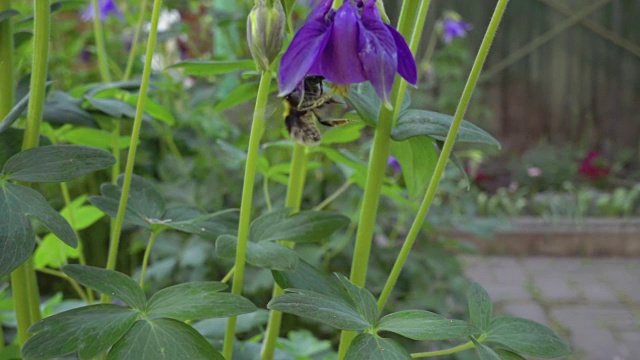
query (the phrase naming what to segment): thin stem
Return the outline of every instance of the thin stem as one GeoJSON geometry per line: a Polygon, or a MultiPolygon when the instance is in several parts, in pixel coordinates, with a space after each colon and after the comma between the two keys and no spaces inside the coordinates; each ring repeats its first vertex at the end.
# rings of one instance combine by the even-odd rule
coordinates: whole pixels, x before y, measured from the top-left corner
{"type": "MultiPolygon", "coordinates": [[[[307,147],[294,143],[286,198],[285,203],[285,207],[292,208],[295,212],[299,212],[306,178],[307,154],[307,147]]],[[[266,333],[261,354],[261,360],[269,360],[273,359],[277,340],[280,331],[282,318],[282,312],[271,310],[266,333]]],[[[274,283],[272,298],[282,295],[284,290],[274,283]]],[[[285,245],[293,248],[294,244],[290,242],[281,242],[285,245]]]]}
{"type": "MultiPolygon", "coordinates": [[[[382,105],[380,110],[369,161],[367,176],[354,248],[354,254],[351,267],[350,280],[357,286],[364,287],[366,279],[371,247],[385,170],[390,152],[391,138],[391,132],[399,106],[390,109],[382,105]]],[[[406,39],[411,37],[415,16],[416,0],[405,0],[403,4],[398,24],[398,30],[406,39]]],[[[356,335],[355,331],[342,331],[338,353],[338,359],[343,360],[351,342],[356,335]]],[[[399,94],[399,82],[396,78],[393,88],[391,99],[392,104],[396,105],[399,94]]]]}
{"type": "Polygon", "coordinates": [[[76,292],[81,299],[85,302],[89,304],[91,303],[87,293],[79,286],[77,282],[62,272],[53,269],[45,268],[41,268],[36,271],[55,276],[59,277],[69,282],[76,292]]]}
{"type": "Polygon", "coordinates": [[[130,78],[136,56],[138,45],[142,27],[144,23],[145,12],[148,2],[147,0],[142,0],[140,4],[140,12],[136,26],[133,39],[126,66],[124,75],[122,80],[127,80],[130,78]]]}
{"type": "MultiPolygon", "coordinates": [[[[40,129],[42,118],[48,63],[48,54],[50,30],[50,23],[49,0],[34,1],[34,37],[33,50],[32,73],[30,81],[30,98],[27,113],[26,127],[22,147],[22,151],[37,147],[39,143],[40,129]]],[[[29,336],[27,329],[40,318],[40,303],[35,272],[33,262],[29,259],[12,272],[11,279],[14,295],[16,316],[18,324],[18,337],[21,345],[29,336]]]]}
{"type": "Polygon", "coordinates": [[[272,205],[269,190],[269,182],[268,175],[264,174],[263,177],[263,193],[268,213],[272,211],[272,205]]]}
{"type": "MultiPolygon", "coordinates": [[[[12,18],[8,18],[0,23],[0,119],[3,119],[10,111],[13,107],[14,103],[13,48],[13,23],[12,18]]],[[[0,0],[0,13],[7,10],[11,9],[11,0],[0,0]]]]}
{"type": "Polygon", "coordinates": [[[118,177],[120,173],[121,155],[121,150],[119,144],[120,135],[121,129],[121,124],[120,119],[113,119],[114,128],[112,131],[111,142],[112,154],[116,160],[114,164],[111,169],[112,170],[111,177],[112,183],[116,183],[118,177]]]}
{"type": "Polygon", "coordinates": [[[447,136],[426,193],[400,252],[378,301],[378,308],[383,309],[393,288],[395,285],[400,273],[421,228],[427,213],[432,202],[440,180],[452,150],[462,119],[465,114],[485,61],[498,28],[507,6],[509,0],[499,0],[483,41],[462,94],[460,101],[456,110],[452,124],[447,136]]]}
{"type": "MultiPolygon", "coordinates": [[[[116,263],[122,227],[135,163],[136,152],[139,140],[140,132],[142,121],[144,106],[149,85],[152,59],[157,37],[157,30],[160,12],[162,5],[162,0],[154,0],[152,16],[152,22],[148,40],[144,66],[135,116],[132,131],[121,195],[116,218],[113,228],[109,249],[107,264],[107,269],[114,270],[116,263]]],[[[109,297],[103,294],[101,298],[101,303],[109,303],[109,297]]]]}
{"type": "Polygon", "coordinates": [[[143,258],[139,283],[141,288],[144,288],[145,277],[149,259],[151,251],[157,237],[163,230],[157,230],[151,232],[150,236],[143,258]]]}
{"type": "Polygon", "coordinates": [[[472,341],[465,343],[455,347],[446,349],[428,352],[416,353],[412,353],[411,356],[413,358],[422,358],[440,356],[447,355],[455,353],[474,348],[474,345],[472,341]]]}
{"type": "Polygon", "coordinates": [[[79,261],[81,265],[86,265],[86,258],[83,252],[83,246],[81,238],[77,230],[76,223],[75,210],[71,201],[69,189],[67,183],[63,182],[60,185],[61,190],[65,204],[65,206],[67,209],[69,218],[69,222],[75,233],[78,240],[78,253],[79,261]]]}
{"type": "MultiPolygon", "coordinates": [[[[264,131],[265,113],[272,76],[271,71],[262,71],[254,112],[246,162],[239,222],[237,247],[235,261],[235,273],[233,278],[232,293],[238,295],[242,293],[249,228],[250,223],[257,163],[259,153],[260,141],[264,131]]],[[[226,330],[223,347],[223,354],[226,359],[231,360],[233,352],[233,347],[237,317],[229,317],[226,330]]]]}
{"type": "Polygon", "coordinates": [[[348,180],[345,182],[337,189],[330,195],[319,204],[313,208],[317,211],[323,209],[345,192],[353,183],[353,182],[354,181],[348,180]]]}
{"type": "Polygon", "coordinates": [[[103,26],[99,11],[98,0],[92,0],[93,11],[94,15],[93,21],[94,27],[94,39],[95,39],[98,62],[100,74],[103,81],[110,81],[110,77],[108,61],[105,44],[103,26]]]}
{"type": "Polygon", "coordinates": [[[223,283],[227,283],[232,277],[235,272],[235,266],[229,270],[229,271],[223,278],[220,282],[223,283]]]}

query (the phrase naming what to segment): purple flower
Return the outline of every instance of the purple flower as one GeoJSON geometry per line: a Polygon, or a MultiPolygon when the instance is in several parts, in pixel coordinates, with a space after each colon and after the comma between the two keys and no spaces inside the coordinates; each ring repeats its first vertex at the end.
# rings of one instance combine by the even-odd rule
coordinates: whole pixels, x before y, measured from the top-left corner
{"type": "Polygon", "coordinates": [[[403,37],[392,27],[384,23],[376,6],[376,0],[357,1],[357,6],[348,0],[337,10],[331,8],[332,0],[321,0],[310,14],[307,21],[295,35],[281,62],[278,76],[280,95],[283,96],[293,91],[306,75],[319,75],[336,84],[341,85],[370,81],[379,97],[388,105],[395,74],[398,73],[411,84],[417,84],[417,72],[414,58],[403,37]]]}
{"type": "MultiPolygon", "coordinates": [[[[101,22],[102,20],[103,22],[108,15],[112,14],[121,20],[123,18],[123,14],[117,6],[113,0],[98,0],[98,10],[101,22]]],[[[82,12],[81,19],[84,21],[88,21],[94,19],[94,13],[93,2],[90,2],[89,6],[82,12]]]]}
{"type": "Polygon", "coordinates": [[[400,173],[401,171],[401,166],[397,159],[393,156],[390,155],[388,159],[388,164],[387,162],[388,167],[391,167],[395,174],[396,173],[400,173]]]}
{"type": "Polygon", "coordinates": [[[462,38],[466,37],[467,32],[472,28],[472,25],[462,20],[459,15],[454,13],[446,14],[445,18],[442,23],[442,35],[443,41],[447,44],[451,43],[454,38],[462,38]]]}

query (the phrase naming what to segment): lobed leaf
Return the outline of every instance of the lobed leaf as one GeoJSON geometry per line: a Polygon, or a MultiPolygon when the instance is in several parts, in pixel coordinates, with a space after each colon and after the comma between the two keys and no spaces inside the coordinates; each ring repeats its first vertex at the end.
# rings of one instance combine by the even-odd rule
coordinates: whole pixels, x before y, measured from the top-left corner
{"type": "Polygon", "coordinates": [[[379,312],[376,299],[374,297],[367,289],[359,287],[353,283],[343,275],[337,273],[336,276],[346,290],[354,304],[359,314],[368,322],[370,326],[374,326],[378,320],[379,312]]]}
{"type": "Polygon", "coordinates": [[[476,351],[478,352],[479,358],[481,360],[501,360],[500,356],[492,349],[483,344],[479,343],[475,338],[471,337],[471,341],[474,343],[476,351]]]}
{"type": "Polygon", "coordinates": [[[567,355],[571,353],[570,347],[567,342],[552,330],[538,323],[525,319],[507,316],[494,318],[491,322],[484,342],[491,342],[500,344],[515,352],[527,355],[544,358],[553,358],[567,355]]]}
{"type": "Polygon", "coordinates": [[[413,340],[426,341],[435,341],[452,339],[464,337],[471,335],[477,335],[482,332],[470,324],[461,320],[450,320],[438,314],[427,311],[417,310],[408,310],[394,313],[387,315],[380,319],[378,326],[378,330],[393,332],[413,340]]]}
{"type": "MultiPolygon", "coordinates": [[[[285,246],[272,242],[261,242],[257,243],[249,241],[247,244],[246,255],[246,261],[250,264],[259,267],[283,271],[293,271],[298,263],[298,256],[295,251],[285,246]]],[[[234,258],[237,250],[237,237],[232,235],[221,235],[216,242],[216,255],[222,258],[234,258]]]]}
{"type": "Polygon", "coordinates": [[[120,299],[128,305],[135,309],[144,310],[146,306],[146,298],[143,291],[137,283],[128,276],[122,273],[97,267],[85,266],[75,264],[73,265],[67,265],[62,268],[62,271],[82,285],[95,290],[105,295],[111,296],[120,299]]]}
{"type": "Polygon", "coordinates": [[[493,304],[491,299],[485,289],[483,289],[478,283],[473,283],[468,291],[467,298],[471,324],[484,331],[488,329],[490,324],[493,312],[493,304]]]}
{"type": "Polygon", "coordinates": [[[285,240],[295,242],[311,242],[321,240],[329,236],[342,227],[346,226],[349,222],[349,218],[341,214],[324,211],[302,211],[290,216],[291,209],[283,209],[283,210],[271,212],[261,216],[252,222],[250,229],[250,239],[256,242],[285,240]]]}
{"type": "Polygon", "coordinates": [[[330,277],[321,272],[305,261],[300,259],[297,265],[293,271],[272,271],[275,282],[283,289],[291,288],[314,291],[318,293],[342,299],[345,303],[349,301],[348,295],[335,277],[330,277]]]}
{"type": "Polygon", "coordinates": [[[362,333],[355,337],[350,346],[345,356],[345,360],[407,360],[411,359],[410,354],[399,344],[393,340],[379,337],[369,333],[362,333]]]}

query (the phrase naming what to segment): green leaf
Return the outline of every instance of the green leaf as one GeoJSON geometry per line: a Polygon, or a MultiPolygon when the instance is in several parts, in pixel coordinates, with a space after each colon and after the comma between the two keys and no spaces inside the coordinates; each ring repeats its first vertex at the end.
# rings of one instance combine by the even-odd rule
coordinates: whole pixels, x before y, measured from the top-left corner
{"type": "Polygon", "coordinates": [[[368,125],[376,127],[380,106],[380,102],[375,94],[366,93],[362,90],[362,86],[354,86],[349,90],[349,95],[346,99],[350,106],[354,108],[362,120],[368,125]]]}
{"type": "Polygon", "coordinates": [[[501,360],[498,354],[492,349],[478,342],[475,338],[471,337],[471,340],[474,344],[479,356],[480,360],[501,360]]]}
{"type": "Polygon", "coordinates": [[[219,112],[249,101],[256,98],[258,89],[258,83],[244,83],[234,88],[231,92],[230,92],[214,106],[213,110],[219,112]]]}
{"type": "Polygon", "coordinates": [[[410,198],[414,199],[424,197],[425,193],[435,169],[438,158],[438,154],[433,139],[427,137],[414,137],[401,142],[391,142],[391,153],[400,163],[403,176],[410,198]]]}
{"type": "MultiPolygon", "coordinates": [[[[259,267],[283,271],[291,271],[296,268],[298,261],[298,256],[296,252],[285,246],[271,242],[261,242],[257,243],[249,241],[247,244],[246,257],[246,261],[250,264],[259,267]]],[[[230,235],[221,235],[216,242],[216,255],[222,258],[234,258],[237,250],[237,240],[236,236],[230,235]]]]}
{"type": "Polygon", "coordinates": [[[95,109],[113,118],[120,119],[124,117],[132,119],[135,118],[136,108],[124,101],[118,99],[102,98],[96,98],[88,96],[85,96],[85,98],[90,105],[95,109]]]}
{"type": "Polygon", "coordinates": [[[282,209],[284,210],[274,211],[261,216],[253,221],[250,228],[250,239],[257,242],[285,240],[295,242],[311,242],[321,240],[329,236],[339,229],[349,223],[349,218],[343,215],[336,213],[324,211],[302,211],[293,215],[288,216],[292,209],[282,209]]]}
{"type": "Polygon", "coordinates": [[[168,209],[163,217],[165,219],[171,219],[171,221],[165,220],[164,224],[173,229],[197,235],[206,239],[212,240],[216,240],[219,236],[227,234],[233,235],[237,234],[239,212],[234,209],[225,210],[209,214],[207,214],[200,210],[192,207],[180,207],[178,208],[172,208],[168,209]]]}
{"type": "Polygon", "coordinates": [[[106,90],[116,89],[129,90],[133,91],[139,89],[141,84],[141,79],[134,79],[132,80],[105,82],[87,86],[85,90],[84,86],[80,89],[88,96],[93,97],[98,94],[106,90]]]}
{"type": "MultiPolygon", "coordinates": [[[[417,136],[428,136],[438,140],[444,141],[451,125],[453,121],[453,117],[448,115],[424,110],[410,109],[400,113],[396,127],[392,131],[392,138],[397,141],[405,140],[417,136]]],[[[462,120],[456,139],[456,143],[461,144],[481,144],[493,146],[500,148],[499,142],[492,136],[472,123],[462,120]]]]}
{"type": "Polygon", "coordinates": [[[495,352],[499,356],[500,360],[526,360],[525,358],[513,352],[506,350],[500,349],[496,349],[495,352]]]}
{"type": "MultiPolygon", "coordinates": [[[[110,150],[112,147],[112,133],[104,130],[89,128],[80,128],[74,128],[62,135],[60,140],[73,144],[93,147],[105,150],[110,150]]],[[[120,136],[118,139],[118,148],[122,150],[129,147],[130,140],[130,136],[120,136]]]]}
{"type": "Polygon", "coordinates": [[[331,342],[327,340],[318,340],[309,330],[296,330],[288,332],[287,339],[283,338],[278,338],[277,347],[293,355],[297,358],[301,357],[305,359],[309,358],[315,355],[323,353],[331,349],[331,342]]]}
{"type": "Polygon", "coordinates": [[[10,18],[17,15],[21,15],[19,14],[21,13],[14,9],[10,9],[0,12],[0,23],[1,23],[10,18]]]}
{"type": "Polygon", "coordinates": [[[113,346],[108,355],[107,360],[154,360],[197,359],[224,360],[223,356],[209,344],[207,340],[190,326],[177,320],[160,318],[161,319],[143,320],[137,321],[124,337],[113,346]]]}
{"type": "Polygon", "coordinates": [[[82,101],[64,92],[55,90],[50,93],[47,98],[43,108],[43,120],[53,124],[72,124],[90,127],[97,127],[97,124],[92,115],[81,107],[82,101]]]}
{"type": "Polygon", "coordinates": [[[335,273],[338,279],[346,290],[354,304],[359,314],[366,320],[367,320],[370,326],[374,326],[378,320],[379,312],[376,299],[374,297],[368,290],[357,286],[343,275],[335,273]]]}
{"type": "Polygon", "coordinates": [[[10,157],[20,152],[22,144],[22,139],[24,135],[24,129],[9,128],[6,132],[0,132],[0,164],[4,164],[10,157]]]}
{"type": "Polygon", "coordinates": [[[254,304],[244,297],[238,295],[218,292],[226,288],[226,285],[218,282],[194,282],[175,285],[161,290],[154,294],[150,299],[147,305],[147,313],[152,318],[165,317],[183,321],[190,320],[197,320],[209,318],[224,317],[234,316],[253,312],[257,309],[254,304]]]}
{"type": "Polygon", "coordinates": [[[29,93],[28,93],[17,103],[16,103],[9,113],[7,113],[3,120],[0,123],[0,133],[1,133],[10,128],[13,123],[18,120],[21,115],[27,108],[29,100],[29,93]]]}
{"type": "Polygon", "coordinates": [[[349,330],[362,331],[371,327],[367,320],[364,319],[353,306],[339,298],[329,296],[312,291],[296,289],[286,289],[284,295],[279,296],[271,300],[267,306],[270,310],[276,310],[321,322],[341,330],[349,330]]]}
{"type": "Polygon", "coordinates": [[[322,134],[321,143],[324,145],[336,144],[349,143],[357,140],[361,137],[362,133],[361,132],[365,125],[363,122],[357,122],[331,128],[322,134]]]}
{"type": "Polygon", "coordinates": [[[23,345],[22,354],[25,360],[52,359],[78,352],[80,359],[91,359],[106,350],[118,341],[131,327],[139,315],[138,312],[120,306],[108,304],[100,304],[77,308],[48,317],[32,326],[28,331],[34,335],[23,345]]]}
{"type": "Polygon", "coordinates": [[[29,182],[63,182],[75,179],[88,173],[112,166],[115,162],[115,158],[109,153],[99,149],[73,145],[57,145],[53,146],[44,146],[21,152],[11,157],[5,164],[2,172],[6,175],[8,179],[29,182]]]}
{"type": "Polygon", "coordinates": [[[467,298],[471,324],[472,324],[479,329],[486,331],[489,327],[493,312],[493,303],[487,292],[477,283],[473,283],[468,291],[467,298]]]}
{"type": "Polygon", "coordinates": [[[67,244],[73,247],[77,247],[77,240],[75,232],[62,216],[50,206],[42,195],[35,190],[19,185],[12,184],[5,181],[0,181],[0,249],[0,277],[6,275],[30,257],[35,246],[35,235],[29,218],[34,218],[38,220],[67,244]]]}
{"type": "Polygon", "coordinates": [[[491,342],[500,344],[518,353],[538,357],[547,358],[551,358],[563,356],[570,354],[571,350],[567,342],[552,330],[540,324],[526,319],[506,316],[494,318],[491,322],[484,342],[491,342]]]}
{"type": "Polygon", "coordinates": [[[54,234],[48,234],[42,239],[35,252],[34,257],[35,269],[41,269],[46,267],[55,268],[59,268],[68,263],[68,259],[78,259],[78,250],[70,247],[61,242],[54,234]]]}
{"type": "Polygon", "coordinates": [[[345,355],[345,360],[407,360],[412,359],[410,355],[403,347],[393,340],[379,337],[369,333],[362,333],[355,337],[345,355]]]}
{"type": "Polygon", "coordinates": [[[288,289],[290,288],[308,290],[320,293],[326,295],[340,298],[345,301],[349,301],[349,296],[335,277],[330,277],[321,272],[305,261],[300,259],[294,271],[272,271],[275,282],[283,289],[288,289]]]}
{"type": "Polygon", "coordinates": [[[408,310],[394,313],[387,315],[380,319],[378,325],[378,329],[382,331],[390,331],[413,340],[426,341],[435,341],[452,339],[464,337],[471,335],[477,335],[482,332],[463,320],[450,320],[438,314],[427,311],[417,310],[408,310]]]}
{"type": "MultiPolygon", "coordinates": [[[[258,309],[257,311],[250,313],[239,315],[236,322],[236,334],[245,333],[258,328],[264,328],[268,321],[269,317],[269,312],[264,309],[258,309]]],[[[193,327],[201,334],[208,338],[217,339],[224,339],[226,327],[228,322],[228,318],[214,318],[200,321],[193,324],[193,327]]]]}
{"type": "Polygon", "coordinates": [[[97,267],[77,265],[67,265],[62,268],[63,272],[75,280],[80,284],[95,290],[103,294],[120,299],[134,309],[144,310],[146,306],[146,298],[142,290],[137,283],[128,276],[122,273],[97,267]]]}
{"type": "MultiPolygon", "coordinates": [[[[171,126],[176,125],[176,120],[172,113],[167,109],[160,104],[152,100],[147,98],[144,104],[144,112],[151,117],[155,119],[163,122],[171,126]]],[[[133,106],[137,106],[139,95],[122,92],[124,93],[123,97],[126,102],[133,106]]]]}
{"type": "Polygon", "coordinates": [[[257,69],[254,61],[250,59],[245,60],[231,61],[198,60],[188,60],[182,61],[170,66],[169,68],[180,69],[184,69],[185,75],[202,76],[210,76],[230,73],[235,71],[246,70],[251,71],[257,69]]]}

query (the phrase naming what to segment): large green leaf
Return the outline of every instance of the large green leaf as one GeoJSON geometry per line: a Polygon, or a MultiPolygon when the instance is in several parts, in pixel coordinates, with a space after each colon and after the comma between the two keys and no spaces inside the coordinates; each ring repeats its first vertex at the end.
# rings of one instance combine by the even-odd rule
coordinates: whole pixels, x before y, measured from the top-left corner
{"type": "Polygon", "coordinates": [[[95,290],[103,294],[117,298],[121,300],[133,308],[140,310],[144,310],[146,306],[146,298],[143,291],[137,283],[125,274],[118,272],[97,267],[77,265],[67,265],[62,268],[62,271],[82,285],[95,290]]]}
{"type": "MultiPolygon", "coordinates": [[[[296,268],[298,261],[298,256],[296,252],[285,246],[271,242],[261,242],[257,243],[249,241],[247,244],[246,255],[246,261],[250,264],[259,267],[283,271],[291,271],[296,268]]],[[[237,238],[232,235],[221,235],[216,242],[216,255],[222,258],[234,258],[237,250],[237,238]]]]}
{"type": "Polygon", "coordinates": [[[11,157],[5,164],[2,172],[8,179],[29,182],[63,182],[75,179],[88,173],[112,166],[115,162],[115,158],[108,152],[98,149],[74,145],[56,145],[54,146],[44,146],[21,152],[11,157]]]}
{"type": "Polygon", "coordinates": [[[29,99],[29,93],[27,93],[19,102],[15,104],[8,114],[4,117],[0,123],[0,133],[1,133],[10,128],[13,123],[18,120],[21,115],[26,109],[28,105],[29,99]]]}
{"type": "Polygon", "coordinates": [[[132,119],[136,117],[135,116],[136,108],[123,100],[107,98],[96,98],[89,96],[85,96],[85,98],[92,108],[101,112],[109,116],[117,119],[126,118],[132,119]]]}
{"type": "Polygon", "coordinates": [[[225,210],[214,213],[208,214],[198,209],[191,207],[179,207],[167,209],[164,215],[164,225],[177,230],[197,235],[210,240],[215,240],[220,236],[226,234],[236,235],[238,226],[239,212],[234,209],[225,210]]]}
{"type": "Polygon", "coordinates": [[[417,310],[408,310],[394,313],[387,315],[380,319],[378,325],[378,329],[382,331],[390,331],[414,340],[427,341],[435,341],[459,338],[482,333],[477,329],[467,322],[460,320],[450,320],[438,314],[427,311],[417,310]]]}
{"type": "Polygon", "coordinates": [[[467,295],[469,313],[470,315],[470,320],[473,325],[479,329],[486,331],[489,327],[493,313],[493,303],[487,292],[477,283],[473,283],[470,288],[467,295]]]}
{"type": "Polygon", "coordinates": [[[543,358],[553,358],[567,355],[571,353],[571,349],[567,342],[552,330],[540,324],[526,319],[505,316],[494,318],[491,322],[484,341],[496,343],[500,344],[518,353],[543,358]]]}
{"type": "Polygon", "coordinates": [[[0,250],[0,277],[6,275],[30,257],[35,247],[35,234],[29,219],[34,218],[38,220],[69,246],[77,247],[77,238],[75,232],[63,217],[49,205],[43,196],[35,190],[19,185],[12,184],[5,181],[0,181],[0,250]]]}
{"type": "Polygon", "coordinates": [[[17,15],[21,15],[19,14],[21,13],[14,9],[8,9],[1,12],[0,13],[0,23],[1,23],[10,18],[17,15]]]}
{"type": "Polygon", "coordinates": [[[224,74],[241,70],[255,70],[256,66],[254,61],[250,59],[245,60],[231,61],[199,60],[188,60],[182,61],[170,66],[169,68],[175,68],[184,69],[185,75],[202,76],[208,76],[224,74]]]}
{"type": "Polygon", "coordinates": [[[219,291],[225,289],[227,285],[217,282],[193,282],[175,285],[161,290],[152,296],[149,301],[147,307],[148,314],[151,318],[160,317],[165,317],[183,321],[190,320],[197,320],[209,318],[234,316],[253,312],[257,309],[254,304],[247,299],[238,295],[227,293],[219,293],[219,291]]]}
{"type": "Polygon", "coordinates": [[[53,124],[71,124],[89,127],[97,127],[97,124],[92,115],[82,108],[82,101],[62,91],[54,90],[48,95],[43,107],[43,120],[53,124]]]}
{"type": "Polygon", "coordinates": [[[308,290],[320,293],[326,295],[340,298],[344,301],[349,301],[349,296],[335,277],[330,277],[321,272],[305,261],[300,259],[294,271],[273,271],[273,277],[277,284],[283,289],[290,289],[288,288],[308,290]]]}
{"type": "MultiPolygon", "coordinates": [[[[113,144],[112,133],[108,131],[90,128],[81,127],[77,127],[63,133],[60,138],[66,142],[73,144],[93,147],[105,150],[110,150],[113,144]]],[[[124,149],[128,148],[130,141],[130,136],[120,136],[118,139],[118,149],[124,149]]]]}
{"type": "Polygon", "coordinates": [[[149,320],[138,320],[123,338],[113,346],[108,355],[107,360],[166,360],[191,359],[224,360],[223,356],[201,335],[190,326],[182,322],[171,319],[160,318],[149,320]]]}
{"type": "Polygon", "coordinates": [[[307,290],[293,289],[286,289],[284,295],[279,296],[271,300],[267,307],[272,310],[276,310],[306,318],[318,321],[342,330],[349,330],[362,331],[368,329],[373,325],[361,316],[353,305],[348,303],[337,297],[333,297],[307,290]]]}
{"type": "MultiPolygon", "coordinates": [[[[266,327],[269,317],[269,311],[262,309],[258,309],[257,311],[250,313],[239,315],[236,319],[236,334],[245,333],[257,329],[266,327]]],[[[193,323],[193,327],[201,334],[208,338],[217,339],[224,339],[226,327],[228,322],[228,318],[212,318],[203,320],[193,323]]]]}
{"type": "Polygon", "coordinates": [[[346,226],[349,222],[349,218],[343,215],[335,213],[323,211],[302,211],[293,215],[287,216],[291,211],[289,208],[265,214],[252,222],[250,230],[250,238],[254,241],[269,241],[286,240],[294,242],[311,242],[320,240],[329,236],[341,227],[346,226]]]}
{"type": "Polygon", "coordinates": [[[483,344],[479,343],[475,338],[471,337],[471,340],[474,344],[477,352],[479,356],[480,360],[501,360],[500,356],[492,349],[483,344]]]}
{"type": "MultiPolygon", "coordinates": [[[[428,136],[437,140],[444,141],[454,118],[449,115],[423,110],[410,109],[400,113],[396,127],[392,131],[392,138],[397,141],[405,140],[417,136],[428,136]]],[[[456,139],[457,144],[481,144],[494,146],[499,148],[500,144],[494,137],[472,123],[462,120],[456,139]]]]}
{"type": "Polygon", "coordinates": [[[336,275],[343,286],[347,291],[359,314],[372,326],[377,322],[379,316],[379,312],[376,299],[374,297],[368,290],[357,286],[347,279],[344,275],[336,274],[336,275]]]}
{"type": "Polygon", "coordinates": [[[433,175],[438,158],[438,153],[435,148],[433,139],[426,137],[415,137],[404,141],[391,143],[391,152],[400,164],[404,180],[409,194],[409,198],[414,199],[423,197],[430,181],[432,175],[433,175]]]}
{"type": "Polygon", "coordinates": [[[78,352],[80,359],[91,359],[106,350],[118,341],[131,327],[140,313],[136,311],[112,304],[101,304],[77,308],[48,317],[32,326],[28,331],[34,335],[23,345],[22,354],[25,360],[52,359],[78,352]]]}
{"type": "MultiPolygon", "coordinates": [[[[368,82],[364,83],[361,83],[350,88],[349,95],[346,99],[349,104],[354,108],[362,120],[368,125],[376,127],[379,115],[379,111],[381,107],[381,102],[372,85],[368,82]]],[[[411,99],[408,93],[406,93],[401,104],[401,111],[408,109],[411,104],[411,99]]]]}
{"type": "Polygon", "coordinates": [[[500,358],[500,360],[526,360],[525,358],[513,352],[507,350],[501,349],[496,349],[495,352],[500,358]]]}
{"type": "Polygon", "coordinates": [[[410,354],[399,344],[393,340],[379,337],[369,333],[361,333],[352,342],[345,356],[345,360],[407,360],[411,359],[410,354]]]}

